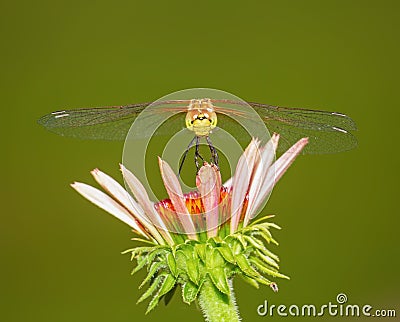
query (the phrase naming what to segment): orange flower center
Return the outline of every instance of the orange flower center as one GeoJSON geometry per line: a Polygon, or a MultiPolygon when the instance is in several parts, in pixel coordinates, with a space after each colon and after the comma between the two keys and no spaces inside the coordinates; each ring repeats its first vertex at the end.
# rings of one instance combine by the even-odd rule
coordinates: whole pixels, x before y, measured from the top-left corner
{"type": "MultiPolygon", "coordinates": [[[[186,206],[188,210],[191,215],[195,215],[204,213],[205,211],[201,196],[198,191],[191,191],[191,192],[184,194],[185,202],[186,206]]],[[[166,199],[156,202],[155,207],[158,212],[175,212],[175,209],[170,199],[166,199]]],[[[220,203],[226,199],[230,192],[230,189],[222,186],[220,191],[219,202],[220,203]]]]}

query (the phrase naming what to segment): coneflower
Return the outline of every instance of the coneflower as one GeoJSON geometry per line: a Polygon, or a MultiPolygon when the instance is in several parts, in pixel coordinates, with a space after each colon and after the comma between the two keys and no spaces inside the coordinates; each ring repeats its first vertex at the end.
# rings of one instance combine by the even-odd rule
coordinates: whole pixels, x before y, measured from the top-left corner
{"type": "Polygon", "coordinates": [[[92,175],[107,194],[86,184],[77,182],[71,186],[90,201],[129,225],[137,236],[133,240],[143,242],[143,246],[132,248],[126,251],[137,264],[132,273],[146,267],[148,273],[139,287],[149,286],[139,299],[139,303],[151,297],[146,313],[155,308],[161,298],[170,294],[180,285],[183,301],[189,304],[198,299],[206,320],[214,322],[228,321],[232,322],[241,320],[235,303],[232,282],[234,276],[239,276],[252,285],[258,288],[260,283],[269,286],[275,291],[279,290],[273,278],[289,278],[279,272],[279,258],[267,248],[269,243],[278,244],[271,235],[270,228],[280,228],[267,220],[273,216],[267,216],[251,222],[260,209],[276,183],[308,142],[306,138],[300,140],[274,162],[279,136],[274,135],[263,147],[257,139],[253,139],[240,158],[232,178],[222,185],[220,173],[217,167],[206,163],[202,166],[196,176],[197,190],[184,195],[178,178],[166,162],[159,159],[161,175],[169,198],[155,203],[151,202],[144,187],[134,174],[121,165],[121,170],[130,192],[124,189],[118,182],[99,170],[93,170],[92,175]]]}

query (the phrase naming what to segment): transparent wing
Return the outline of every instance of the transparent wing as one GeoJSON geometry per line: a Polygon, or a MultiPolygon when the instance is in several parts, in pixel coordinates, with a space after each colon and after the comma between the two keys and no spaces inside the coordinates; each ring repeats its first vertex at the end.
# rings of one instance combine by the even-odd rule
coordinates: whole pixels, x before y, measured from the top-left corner
{"type": "Polygon", "coordinates": [[[51,113],[39,118],[38,123],[42,125],[48,130],[63,136],[85,139],[122,140],[124,139],[131,125],[135,119],[144,109],[149,103],[136,104],[124,106],[101,107],[66,110],[51,113]]]}
{"type": "Polygon", "coordinates": [[[171,100],[169,101],[161,101],[153,103],[142,103],[123,106],[98,107],[90,108],[82,108],[58,111],[45,115],[38,120],[38,123],[46,128],[46,129],[59,135],[83,139],[118,140],[125,140],[127,134],[131,126],[138,116],[142,112],[150,105],[147,113],[141,119],[140,126],[143,131],[136,129],[135,133],[142,138],[150,136],[148,129],[156,127],[161,124],[160,120],[165,120],[166,124],[156,131],[153,135],[169,135],[184,128],[184,118],[181,112],[186,111],[186,105],[190,102],[187,100],[171,100]]]}
{"type": "Polygon", "coordinates": [[[262,119],[271,133],[275,132],[280,134],[281,137],[278,151],[281,152],[286,150],[302,137],[309,137],[309,143],[303,151],[304,154],[325,153],[332,153],[349,150],[357,146],[357,139],[349,132],[357,129],[355,122],[349,117],[341,113],[295,108],[280,107],[257,103],[248,102],[248,104],[253,107],[262,119]]]}
{"type": "MultiPolygon", "coordinates": [[[[349,132],[356,129],[355,122],[349,117],[341,113],[295,108],[280,107],[252,102],[248,103],[237,101],[217,99],[211,101],[227,105],[249,105],[254,108],[266,125],[270,133],[279,133],[281,137],[278,151],[285,151],[298,140],[303,137],[309,137],[309,143],[302,153],[333,153],[348,150],[357,146],[357,139],[349,132]]],[[[138,116],[150,103],[142,103],[125,106],[118,106],[76,109],[54,112],[39,119],[38,123],[42,125],[47,129],[60,135],[85,139],[124,140],[132,124],[138,116]]],[[[156,131],[155,135],[166,135],[177,132],[184,127],[184,118],[181,112],[185,112],[189,100],[172,100],[153,103],[152,108],[144,117],[144,122],[140,123],[139,127],[143,127],[143,132],[139,129],[135,132],[138,136],[143,135],[143,137],[150,135],[147,130],[165,119],[165,124],[156,131]]],[[[237,133],[238,124],[233,120],[237,117],[244,117],[237,110],[224,107],[216,109],[219,119],[219,126],[227,128],[230,133],[237,133]]],[[[254,121],[255,127],[258,123],[254,121]]]]}

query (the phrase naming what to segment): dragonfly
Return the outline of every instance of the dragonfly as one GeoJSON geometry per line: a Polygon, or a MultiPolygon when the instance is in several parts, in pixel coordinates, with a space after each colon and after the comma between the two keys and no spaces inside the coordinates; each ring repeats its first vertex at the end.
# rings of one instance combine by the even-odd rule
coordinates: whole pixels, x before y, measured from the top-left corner
{"type": "MultiPolygon", "coordinates": [[[[234,106],[251,107],[256,112],[269,131],[280,135],[279,153],[286,150],[302,137],[309,137],[309,143],[303,151],[303,154],[320,154],[341,152],[355,148],[357,144],[357,140],[351,132],[357,129],[356,124],[350,117],[342,113],[290,107],[283,107],[253,102],[248,102],[229,99],[216,99],[202,98],[198,99],[169,100],[134,104],[122,106],[115,106],[83,108],[55,111],[42,117],[37,121],[48,130],[64,136],[86,139],[117,140],[125,140],[131,125],[148,106],[159,107],[159,109],[153,108],[151,113],[174,113],[173,117],[167,121],[172,123],[169,131],[173,131],[173,124],[177,125],[177,129],[186,128],[194,133],[194,137],[188,146],[185,152],[178,171],[180,171],[187,154],[192,145],[196,146],[195,159],[197,168],[199,168],[197,157],[203,160],[198,150],[200,138],[206,138],[211,154],[211,162],[218,166],[218,153],[211,143],[210,135],[217,125],[230,125],[234,131],[237,124],[232,121],[242,113],[234,106]]],[[[155,135],[161,134],[156,132],[155,135]]]]}

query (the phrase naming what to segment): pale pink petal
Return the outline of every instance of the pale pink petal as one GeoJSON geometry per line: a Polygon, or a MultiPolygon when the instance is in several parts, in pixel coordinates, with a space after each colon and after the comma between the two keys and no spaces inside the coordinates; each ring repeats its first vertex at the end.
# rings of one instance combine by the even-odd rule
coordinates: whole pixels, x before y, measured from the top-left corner
{"type": "Polygon", "coordinates": [[[160,235],[166,240],[168,244],[173,245],[173,241],[164,223],[159,216],[155,209],[153,204],[150,200],[146,191],[144,187],[138,179],[134,175],[134,174],[127,169],[121,164],[120,166],[125,180],[128,186],[132,192],[134,196],[145,212],[148,218],[153,225],[160,228],[160,229],[153,228],[151,232],[157,240],[162,239],[160,235]]]}
{"type": "MultiPolygon", "coordinates": [[[[140,206],[118,182],[111,177],[104,173],[98,169],[94,169],[91,173],[95,179],[105,191],[109,193],[112,197],[126,208],[131,214],[134,217],[143,225],[146,224],[143,222],[149,219],[143,220],[145,216],[143,209],[140,206]]],[[[141,231],[144,236],[145,233],[141,231]]]]}
{"type": "Polygon", "coordinates": [[[302,138],[296,143],[288,150],[269,168],[267,176],[265,182],[260,191],[257,197],[254,205],[254,209],[257,210],[261,205],[263,201],[268,195],[272,190],[277,181],[278,181],[307,144],[308,142],[308,138],[302,138]]]}
{"type": "Polygon", "coordinates": [[[221,183],[221,178],[220,173],[217,167],[207,164],[200,168],[199,172],[196,178],[196,184],[201,196],[203,204],[205,210],[205,214],[207,229],[207,237],[213,237],[217,236],[219,220],[219,210],[218,208],[220,195],[221,183]]]}
{"type": "Polygon", "coordinates": [[[266,177],[269,169],[275,157],[275,152],[278,144],[279,138],[279,134],[274,134],[264,147],[261,148],[261,156],[258,163],[256,164],[255,169],[253,175],[251,179],[250,186],[248,193],[248,205],[242,226],[246,227],[250,219],[252,218],[255,211],[254,207],[256,198],[265,182],[266,177]]]}
{"type": "MultiPolygon", "coordinates": [[[[131,227],[138,232],[142,232],[138,225],[134,218],[132,218],[128,210],[126,209],[106,194],[99,190],[89,185],[80,182],[76,182],[71,184],[72,188],[73,188],[84,197],[97,206],[111,214],[131,227]]],[[[147,236],[142,233],[146,238],[147,236]]]]}
{"type": "Polygon", "coordinates": [[[219,169],[216,165],[212,164],[211,165],[211,166],[213,169],[215,173],[216,179],[216,184],[219,189],[220,190],[222,183],[222,179],[219,169]]]}
{"type": "Polygon", "coordinates": [[[177,177],[169,165],[164,161],[160,158],[158,158],[161,175],[166,189],[170,199],[174,207],[177,216],[182,224],[186,234],[188,234],[191,239],[197,239],[195,227],[190,214],[186,206],[185,198],[182,191],[179,181],[177,177]]]}
{"type": "Polygon", "coordinates": [[[244,200],[249,188],[249,185],[256,161],[260,156],[259,146],[260,142],[256,139],[252,139],[249,145],[239,159],[238,162],[233,179],[232,190],[231,211],[232,215],[231,219],[230,228],[231,233],[235,232],[238,226],[239,220],[242,212],[244,200]]]}
{"type": "Polygon", "coordinates": [[[303,149],[308,143],[309,142],[308,138],[302,138],[296,143],[288,150],[274,163],[276,168],[276,172],[275,173],[276,177],[276,181],[278,181],[293,162],[298,155],[300,154],[303,149]]]}

